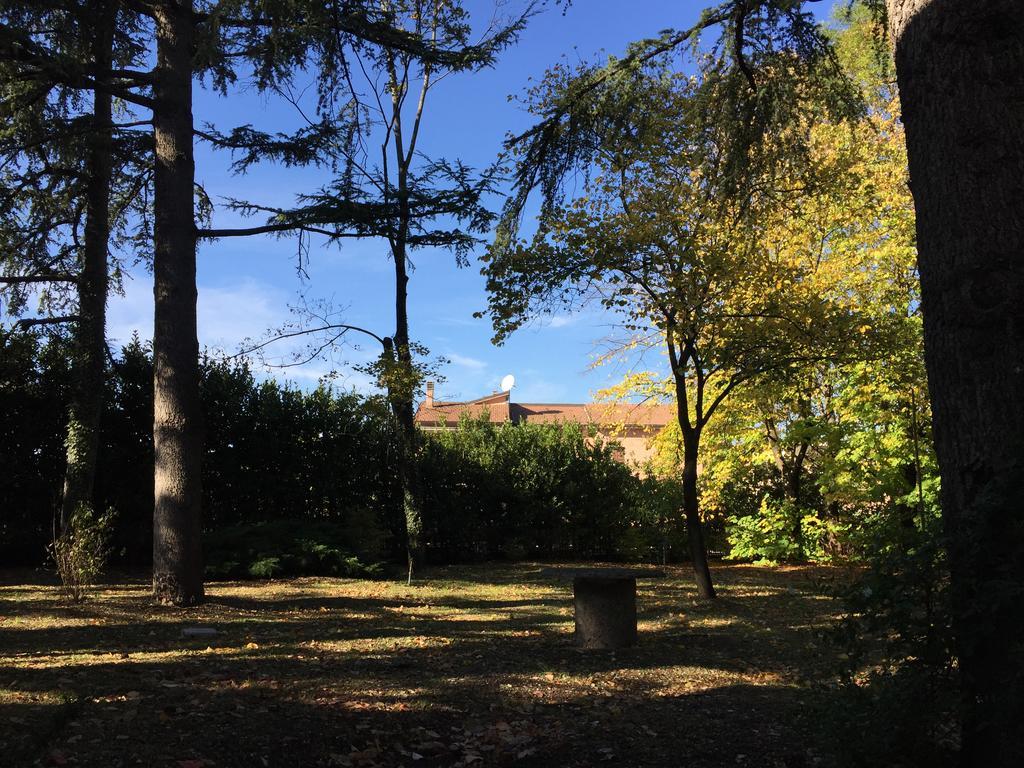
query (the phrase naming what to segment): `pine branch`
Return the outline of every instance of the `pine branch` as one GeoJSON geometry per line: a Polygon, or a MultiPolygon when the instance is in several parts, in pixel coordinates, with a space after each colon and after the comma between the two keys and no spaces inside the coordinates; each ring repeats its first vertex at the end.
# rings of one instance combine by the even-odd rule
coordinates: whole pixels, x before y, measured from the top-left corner
{"type": "Polygon", "coordinates": [[[309,233],[324,235],[331,238],[358,237],[363,235],[351,234],[333,230],[324,229],[299,222],[286,222],[277,224],[271,224],[245,228],[196,229],[197,238],[204,239],[216,239],[230,237],[242,237],[262,234],[301,231],[309,233]]]}
{"type": "MultiPolygon", "coordinates": [[[[97,90],[151,110],[155,103],[153,99],[96,78],[85,71],[80,63],[65,55],[53,51],[40,44],[29,35],[6,24],[0,24],[0,61],[6,61],[24,68],[16,75],[16,79],[27,81],[50,82],[84,90],[97,90]]],[[[120,70],[142,78],[147,74],[128,70],[120,70]]]]}
{"type": "Polygon", "coordinates": [[[24,318],[19,320],[14,323],[14,327],[21,330],[26,330],[32,327],[38,326],[59,324],[76,321],[80,318],[76,315],[66,315],[64,316],[56,316],[40,318],[24,318]]]}
{"type": "Polygon", "coordinates": [[[587,96],[616,75],[646,63],[684,44],[706,29],[729,20],[735,12],[733,8],[735,0],[731,0],[713,10],[706,9],[696,24],[685,30],[662,38],[662,42],[645,47],[639,47],[632,53],[604,68],[579,85],[544,118],[541,122],[520,134],[510,137],[506,142],[506,147],[510,148],[532,137],[549,130],[551,125],[566,116],[587,96]]]}
{"type": "MultiPolygon", "coordinates": [[[[455,49],[442,48],[418,35],[396,27],[383,14],[381,19],[374,18],[363,9],[332,14],[327,24],[329,28],[321,30],[328,35],[348,35],[360,41],[410,56],[423,63],[461,70],[487,67],[493,64],[497,51],[511,43],[524,26],[529,17],[536,13],[536,4],[532,3],[524,13],[500,35],[496,35],[482,43],[455,49]]],[[[192,14],[197,23],[205,23],[215,18],[218,26],[225,29],[248,30],[280,30],[284,23],[293,28],[305,26],[316,21],[301,14],[286,19],[262,17],[235,17],[220,15],[215,8],[212,12],[192,14]]],[[[255,57],[260,52],[260,46],[243,51],[243,55],[255,57]]]]}
{"type": "Polygon", "coordinates": [[[0,284],[7,284],[11,285],[52,282],[77,282],[78,277],[74,275],[65,273],[55,273],[51,274],[22,275],[6,276],[0,276],[0,284]]]}

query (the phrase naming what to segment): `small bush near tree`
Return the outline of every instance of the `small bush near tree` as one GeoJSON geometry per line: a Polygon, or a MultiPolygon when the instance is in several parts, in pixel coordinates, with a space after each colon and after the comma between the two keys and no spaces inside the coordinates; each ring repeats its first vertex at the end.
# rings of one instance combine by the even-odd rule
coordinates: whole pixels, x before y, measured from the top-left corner
{"type": "Polygon", "coordinates": [[[728,517],[727,535],[730,548],[729,559],[750,559],[763,564],[772,564],[803,559],[805,552],[806,524],[813,525],[817,518],[786,499],[775,499],[764,496],[758,514],[728,517]]]}
{"type": "Polygon", "coordinates": [[[51,544],[50,551],[60,578],[62,594],[71,602],[78,603],[84,600],[102,572],[109,552],[109,544],[114,518],[113,509],[97,516],[88,505],[83,504],[78,507],[65,528],[51,544]]]}

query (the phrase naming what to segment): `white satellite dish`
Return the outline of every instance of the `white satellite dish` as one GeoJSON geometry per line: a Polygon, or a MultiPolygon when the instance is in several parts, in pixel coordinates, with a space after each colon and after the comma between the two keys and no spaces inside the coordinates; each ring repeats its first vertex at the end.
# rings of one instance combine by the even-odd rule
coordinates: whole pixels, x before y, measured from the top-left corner
{"type": "Polygon", "coordinates": [[[513,387],[515,383],[515,377],[511,374],[507,374],[509,375],[504,376],[501,382],[501,390],[504,392],[509,392],[513,387]]]}

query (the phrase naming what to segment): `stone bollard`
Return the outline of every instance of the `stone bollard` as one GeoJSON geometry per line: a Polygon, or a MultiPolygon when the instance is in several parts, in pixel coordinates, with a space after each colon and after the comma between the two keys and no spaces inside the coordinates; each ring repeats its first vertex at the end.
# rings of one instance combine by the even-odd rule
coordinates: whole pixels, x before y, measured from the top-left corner
{"type": "Polygon", "coordinates": [[[578,646],[588,649],[615,649],[635,645],[637,637],[636,577],[618,576],[577,576],[573,581],[575,621],[575,641],[578,646]]]}

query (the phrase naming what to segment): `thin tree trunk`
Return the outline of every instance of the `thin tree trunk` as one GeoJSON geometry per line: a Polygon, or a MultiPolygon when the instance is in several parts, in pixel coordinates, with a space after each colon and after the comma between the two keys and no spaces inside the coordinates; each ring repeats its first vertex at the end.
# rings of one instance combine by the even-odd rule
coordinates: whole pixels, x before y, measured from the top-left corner
{"type": "MultiPolygon", "coordinates": [[[[74,383],[66,435],[66,464],[59,529],[65,531],[79,507],[92,505],[104,387],[106,305],[108,289],[109,200],[112,169],[112,100],[110,95],[97,89],[93,91],[93,110],[86,183],[86,217],[82,266],[78,280],[78,320],[75,328],[73,370],[74,383]]],[[[113,31],[117,10],[113,3],[100,0],[93,8],[97,25],[93,42],[93,59],[96,79],[102,81],[111,67],[113,31]]]]}
{"type": "Polygon", "coordinates": [[[393,114],[393,145],[395,156],[397,201],[399,209],[397,225],[390,242],[395,270],[395,308],[396,326],[394,341],[398,376],[397,389],[391,392],[392,407],[399,429],[399,474],[407,539],[408,571],[407,582],[411,584],[414,574],[421,567],[424,557],[422,534],[423,525],[419,487],[418,456],[413,397],[417,378],[413,363],[408,320],[408,243],[412,213],[409,200],[409,169],[415,153],[419,126],[430,81],[429,68],[424,71],[422,88],[416,109],[407,147],[403,135],[403,97],[400,91],[400,82],[407,82],[408,70],[399,78],[393,53],[389,51],[387,58],[393,114]]]}
{"type": "MultiPolygon", "coordinates": [[[[405,414],[401,413],[398,417],[400,434],[399,441],[400,445],[399,456],[400,465],[399,472],[401,487],[403,511],[406,529],[408,562],[407,583],[411,585],[414,575],[419,571],[424,561],[422,537],[422,517],[417,484],[418,477],[416,459],[415,428],[410,429],[403,424],[405,414]]],[[[400,402],[398,409],[404,412],[406,404],[400,402]]]]}
{"type": "Polygon", "coordinates": [[[408,570],[407,581],[411,583],[414,575],[423,563],[422,518],[418,489],[418,473],[416,443],[417,437],[412,396],[414,373],[409,340],[407,301],[407,289],[408,279],[404,244],[399,242],[393,253],[395,264],[396,311],[395,358],[399,380],[390,393],[391,405],[397,425],[399,442],[398,459],[398,473],[407,540],[408,570]]]}
{"type": "Polygon", "coordinates": [[[154,284],[155,309],[153,350],[154,366],[154,457],[155,463],[153,565],[153,590],[156,601],[178,605],[193,605],[203,601],[203,568],[201,548],[201,468],[202,430],[199,394],[196,313],[196,230],[194,220],[194,174],[192,102],[192,57],[193,37],[192,0],[160,4],[156,11],[157,53],[154,92],[155,175],[154,180],[155,227],[154,284]]]}
{"type": "Polygon", "coordinates": [[[920,448],[920,430],[918,416],[916,397],[913,389],[910,390],[912,419],[911,423],[914,454],[914,476],[917,499],[919,521],[923,524],[924,516],[924,504],[923,483],[922,466],[920,448]]]}
{"type": "Polygon", "coordinates": [[[794,514],[793,527],[794,540],[797,547],[797,561],[803,561],[806,557],[806,543],[802,523],[802,492],[803,466],[808,448],[808,443],[801,443],[794,454],[792,464],[784,475],[786,494],[792,505],[794,514]]]}
{"type": "MultiPolygon", "coordinates": [[[[697,392],[695,406],[696,424],[691,419],[686,377],[685,360],[681,360],[677,340],[677,331],[674,319],[670,315],[667,319],[666,341],[676,396],[676,416],[683,440],[683,506],[687,529],[687,536],[698,593],[705,599],[714,599],[716,595],[710,573],[702,524],[699,512],[699,497],[697,487],[699,444],[703,423],[703,399],[702,380],[697,376],[697,392]]],[[[686,347],[687,354],[692,356],[692,348],[686,347]]]]}
{"type": "Polygon", "coordinates": [[[702,524],[699,512],[699,498],[697,489],[698,455],[700,431],[690,428],[683,428],[684,451],[683,474],[683,502],[692,564],[699,595],[707,600],[717,597],[711,578],[702,524]]]}
{"type": "Polygon", "coordinates": [[[1020,626],[1024,611],[1024,243],[1024,15],[1018,0],[887,0],[916,211],[926,354],[937,456],[942,482],[942,507],[950,563],[956,645],[960,671],[963,714],[962,766],[1024,766],[1024,656],[1020,626]]]}

